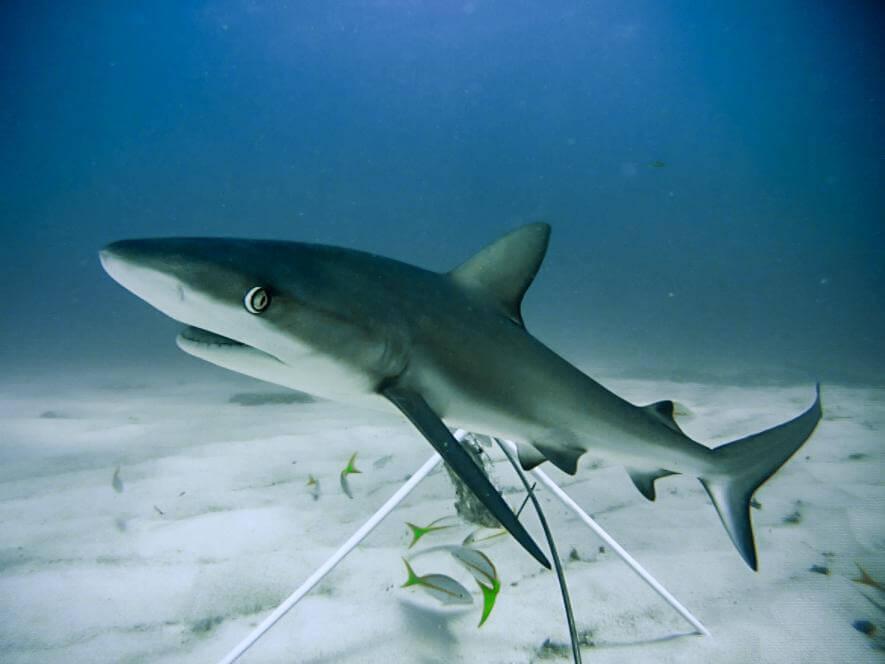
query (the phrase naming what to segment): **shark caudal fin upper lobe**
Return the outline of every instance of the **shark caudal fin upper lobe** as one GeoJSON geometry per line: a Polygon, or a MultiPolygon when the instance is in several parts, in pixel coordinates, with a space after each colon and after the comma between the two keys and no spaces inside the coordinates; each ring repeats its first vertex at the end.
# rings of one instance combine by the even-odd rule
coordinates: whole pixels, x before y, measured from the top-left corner
{"type": "Polygon", "coordinates": [[[699,478],[713,502],[722,521],[732,541],[747,564],[755,571],[759,568],[750,518],[750,503],[753,493],[792,456],[812,434],[821,417],[820,387],[818,383],[814,403],[802,414],[787,422],[767,430],[724,445],[712,450],[714,471],[707,476],[699,478]]]}

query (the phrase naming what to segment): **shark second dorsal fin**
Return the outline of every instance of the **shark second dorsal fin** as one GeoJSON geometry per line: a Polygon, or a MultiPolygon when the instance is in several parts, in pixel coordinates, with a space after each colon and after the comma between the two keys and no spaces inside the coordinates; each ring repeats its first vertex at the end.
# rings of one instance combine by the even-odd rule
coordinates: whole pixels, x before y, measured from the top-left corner
{"type": "Polygon", "coordinates": [[[674,414],[676,410],[676,404],[672,401],[666,400],[653,403],[642,407],[644,411],[659,421],[672,430],[678,433],[683,433],[674,418],[674,414]]]}
{"type": "Polygon", "coordinates": [[[483,292],[492,298],[514,322],[522,325],[521,304],[525,293],[538,271],[546,253],[551,228],[545,223],[534,223],[516,229],[486,247],[450,273],[451,278],[460,285],[470,290],[483,292]]]}

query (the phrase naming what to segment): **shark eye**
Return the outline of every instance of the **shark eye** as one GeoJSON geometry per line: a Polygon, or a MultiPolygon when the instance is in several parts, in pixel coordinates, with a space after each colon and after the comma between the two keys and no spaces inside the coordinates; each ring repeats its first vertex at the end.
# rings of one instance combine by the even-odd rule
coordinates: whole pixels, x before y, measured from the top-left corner
{"type": "Polygon", "coordinates": [[[259,314],[266,310],[270,304],[271,300],[270,295],[266,289],[259,286],[257,286],[250,289],[246,294],[244,298],[244,305],[247,311],[253,314],[259,314]]]}

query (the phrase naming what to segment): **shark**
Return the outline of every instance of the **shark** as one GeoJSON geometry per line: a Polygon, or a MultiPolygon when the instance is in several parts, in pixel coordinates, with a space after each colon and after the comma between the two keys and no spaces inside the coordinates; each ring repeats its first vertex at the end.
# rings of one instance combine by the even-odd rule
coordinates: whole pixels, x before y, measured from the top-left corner
{"type": "Polygon", "coordinates": [[[540,269],[549,245],[550,225],[536,222],[510,231],[450,271],[437,272],[370,253],[333,246],[288,241],[222,238],[121,239],[100,250],[101,265],[114,280],[150,305],[185,325],[175,341],[184,352],[235,372],[342,403],[400,413],[406,417],[525,550],[548,569],[551,564],[497,490],[451,433],[450,426],[516,442],[520,466],[528,470],[546,461],[574,476],[581,456],[587,452],[623,466],[636,487],[647,500],[655,500],[655,481],[668,475],[685,474],[700,479],[738,553],[751,569],[759,570],[749,504],[755,492],[810,438],[822,415],[819,382],[812,404],[788,422],[712,448],[688,437],[676,422],[672,400],[636,405],[615,394],[547,347],[527,330],[521,311],[524,295],[540,269]]]}

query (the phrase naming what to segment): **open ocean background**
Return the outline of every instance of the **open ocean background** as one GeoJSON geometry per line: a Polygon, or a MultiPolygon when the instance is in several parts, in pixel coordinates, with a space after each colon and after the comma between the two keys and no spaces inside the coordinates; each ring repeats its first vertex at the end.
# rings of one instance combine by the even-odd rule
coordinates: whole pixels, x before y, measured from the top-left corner
{"type": "Polygon", "coordinates": [[[885,363],[883,139],[883,5],[871,2],[391,2],[236,2],[112,3],[3,2],[0,12],[2,99],[0,114],[0,222],[3,228],[0,335],[4,366],[26,371],[102,363],[151,364],[186,361],[172,344],[176,326],[107,279],[96,260],[99,247],[120,238],[169,235],[224,235],[304,240],[365,249],[435,269],[447,269],[522,222],[544,219],[554,226],[551,251],[526,304],[526,323],[549,345],[584,365],[640,374],[812,378],[881,383],[885,363]]]}

